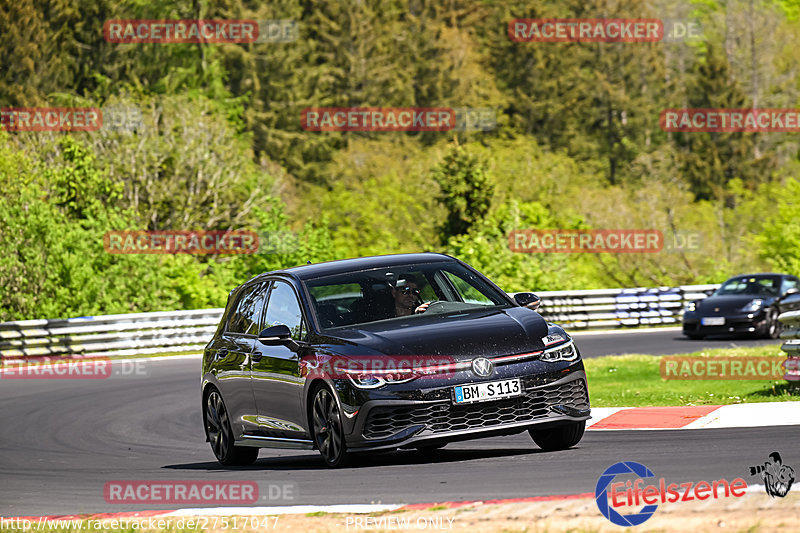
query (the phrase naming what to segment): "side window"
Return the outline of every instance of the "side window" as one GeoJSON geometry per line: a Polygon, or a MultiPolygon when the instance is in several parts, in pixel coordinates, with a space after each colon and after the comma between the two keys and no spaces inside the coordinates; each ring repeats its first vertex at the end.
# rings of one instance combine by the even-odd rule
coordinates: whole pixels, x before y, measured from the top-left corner
{"type": "Polygon", "coordinates": [[[783,294],[790,289],[794,288],[798,288],[798,280],[795,278],[784,278],[784,280],[781,289],[781,294],[783,294]]]}
{"type": "Polygon", "coordinates": [[[361,286],[357,283],[346,283],[340,284],[308,287],[310,292],[316,305],[317,312],[320,313],[321,308],[330,310],[327,312],[344,313],[350,312],[353,302],[363,299],[363,292],[361,286]]]}
{"type": "Polygon", "coordinates": [[[489,306],[496,305],[494,302],[466,280],[448,271],[443,271],[458,292],[462,300],[466,303],[471,303],[485,305],[489,306]]]}
{"type": "Polygon", "coordinates": [[[752,292],[757,293],[773,294],[776,295],[779,293],[779,279],[771,278],[763,278],[757,280],[756,285],[755,283],[752,292]]]}
{"type": "Polygon", "coordinates": [[[301,340],[304,333],[303,320],[301,308],[294,291],[288,283],[279,281],[275,284],[270,294],[264,327],[265,328],[281,324],[288,326],[292,333],[292,338],[296,340],[301,340]]]}
{"type": "Polygon", "coordinates": [[[268,284],[262,283],[251,286],[245,289],[240,296],[237,305],[228,322],[227,332],[252,335],[258,335],[258,328],[263,310],[267,292],[268,284]]]}

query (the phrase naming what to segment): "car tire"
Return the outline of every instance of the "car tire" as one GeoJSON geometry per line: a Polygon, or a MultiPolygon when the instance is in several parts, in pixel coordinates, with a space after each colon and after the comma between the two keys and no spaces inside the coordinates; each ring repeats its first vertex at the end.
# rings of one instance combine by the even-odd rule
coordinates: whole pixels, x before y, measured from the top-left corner
{"type": "Polygon", "coordinates": [[[692,340],[701,340],[705,338],[705,335],[697,333],[686,333],[687,337],[692,340]]]}
{"type": "Polygon", "coordinates": [[[243,466],[252,464],[257,460],[260,448],[252,447],[236,446],[227,411],[221,394],[214,388],[206,397],[205,408],[205,428],[206,436],[217,459],[223,466],[243,466]]]}
{"type": "Polygon", "coordinates": [[[343,430],[342,415],[334,394],[326,385],[319,385],[313,393],[309,409],[309,418],[314,442],[327,467],[336,468],[346,464],[349,458],[343,430]]]}
{"type": "Polygon", "coordinates": [[[778,311],[774,308],[769,308],[767,311],[767,316],[765,320],[765,326],[762,335],[764,338],[773,339],[779,338],[782,328],[782,324],[778,320],[778,311]]]}
{"type": "Polygon", "coordinates": [[[543,450],[548,451],[554,451],[567,449],[577,444],[581,439],[585,430],[585,421],[581,421],[551,428],[542,430],[530,429],[529,433],[534,442],[543,450]]]}

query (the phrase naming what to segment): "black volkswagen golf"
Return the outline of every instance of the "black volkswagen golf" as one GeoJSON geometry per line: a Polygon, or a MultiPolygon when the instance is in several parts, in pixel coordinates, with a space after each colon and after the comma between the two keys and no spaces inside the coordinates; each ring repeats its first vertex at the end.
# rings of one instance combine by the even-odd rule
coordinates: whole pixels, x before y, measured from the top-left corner
{"type": "Polygon", "coordinates": [[[233,290],[216,333],[204,350],[202,376],[203,417],[206,436],[218,460],[226,466],[254,463],[261,447],[317,449],[328,466],[339,466],[354,452],[408,448],[432,450],[458,440],[528,432],[539,447],[549,451],[569,448],[581,440],[590,411],[586,377],[578,348],[563,328],[546,322],[534,309],[540,300],[531,293],[517,293],[513,299],[469,265],[443,254],[423,253],[361,258],[306,265],[259,275],[233,290]]]}

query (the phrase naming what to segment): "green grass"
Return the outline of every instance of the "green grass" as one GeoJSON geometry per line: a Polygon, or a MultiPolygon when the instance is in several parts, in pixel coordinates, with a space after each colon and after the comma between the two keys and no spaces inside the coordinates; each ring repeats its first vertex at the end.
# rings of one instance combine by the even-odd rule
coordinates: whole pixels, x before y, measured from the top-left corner
{"type": "MultiPolygon", "coordinates": [[[[659,366],[662,356],[637,355],[609,356],[583,360],[587,373],[590,398],[592,407],[713,405],[800,400],[800,389],[782,380],[666,380],[661,378],[659,366]]],[[[707,350],[685,354],[675,354],[682,356],[718,357],[741,357],[782,356],[779,345],[755,347],[707,350]]]]}

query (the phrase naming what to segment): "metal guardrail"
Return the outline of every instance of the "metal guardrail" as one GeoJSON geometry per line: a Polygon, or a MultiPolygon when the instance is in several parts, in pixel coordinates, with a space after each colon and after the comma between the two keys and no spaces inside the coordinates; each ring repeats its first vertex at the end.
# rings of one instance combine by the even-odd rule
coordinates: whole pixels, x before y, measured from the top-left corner
{"type": "MultiPolygon", "coordinates": [[[[223,308],[212,309],[112,315],[63,319],[26,320],[0,323],[0,358],[18,360],[46,357],[95,357],[163,353],[193,353],[200,352],[216,330],[223,308]]],[[[570,328],[619,327],[678,323],[686,301],[705,298],[718,285],[693,285],[678,287],[611,289],[565,291],[546,291],[537,293],[542,300],[539,311],[547,319],[570,328]]]]}
{"type": "Polygon", "coordinates": [[[800,310],[783,312],[779,315],[778,320],[782,323],[783,327],[780,338],[784,340],[781,349],[786,355],[787,359],[784,363],[784,368],[786,371],[784,377],[787,381],[794,382],[800,381],[800,310]]]}
{"type": "Polygon", "coordinates": [[[608,289],[561,291],[544,291],[535,293],[542,299],[538,311],[548,320],[572,329],[591,328],[635,327],[647,325],[679,324],[685,304],[690,301],[703,299],[720,286],[716,284],[671,287],[608,289]]]}
{"type": "Polygon", "coordinates": [[[0,357],[4,359],[27,359],[33,357],[57,357],[88,356],[95,357],[161,353],[184,353],[201,351],[215,331],[222,315],[223,308],[212,309],[111,315],[62,319],[25,320],[0,323],[0,357]]]}

